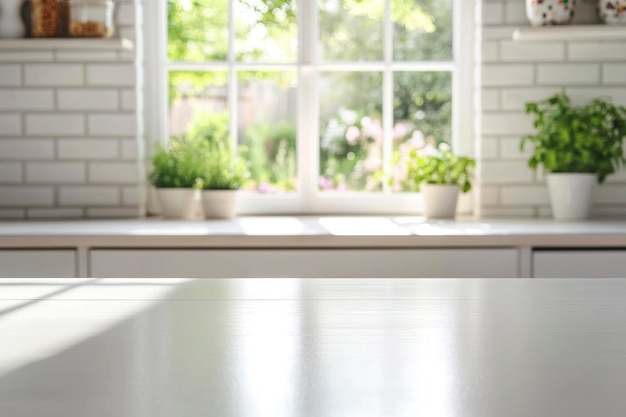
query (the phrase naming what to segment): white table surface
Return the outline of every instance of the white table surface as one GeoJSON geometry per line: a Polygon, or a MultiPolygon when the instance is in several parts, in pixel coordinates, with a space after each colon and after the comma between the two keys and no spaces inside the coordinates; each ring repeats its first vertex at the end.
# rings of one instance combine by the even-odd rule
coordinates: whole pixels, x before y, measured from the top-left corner
{"type": "Polygon", "coordinates": [[[1,279],[0,284],[0,416],[5,417],[240,417],[393,417],[397,416],[522,417],[626,416],[626,280],[441,279],[224,279],[186,280],[158,279],[1,279]]]}

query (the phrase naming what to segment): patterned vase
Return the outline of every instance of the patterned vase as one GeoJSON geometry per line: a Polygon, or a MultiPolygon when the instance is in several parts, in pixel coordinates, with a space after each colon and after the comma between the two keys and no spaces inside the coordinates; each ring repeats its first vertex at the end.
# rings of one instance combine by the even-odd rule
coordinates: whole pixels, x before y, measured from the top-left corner
{"type": "Polygon", "coordinates": [[[571,23],[575,14],[575,4],[576,0],[526,0],[526,10],[529,21],[533,26],[562,25],[569,24],[571,23]]]}
{"type": "Polygon", "coordinates": [[[601,19],[605,24],[626,24],[626,0],[599,0],[598,5],[598,12],[601,19]]]}

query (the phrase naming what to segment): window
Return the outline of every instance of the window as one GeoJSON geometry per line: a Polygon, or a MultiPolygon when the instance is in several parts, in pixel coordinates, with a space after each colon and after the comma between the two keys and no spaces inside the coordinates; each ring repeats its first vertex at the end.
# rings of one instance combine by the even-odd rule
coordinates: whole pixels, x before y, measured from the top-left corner
{"type": "Polygon", "coordinates": [[[157,69],[156,96],[147,99],[147,103],[160,103],[153,113],[160,138],[202,132],[229,139],[248,161],[251,175],[242,197],[242,213],[416,213],[416,195],[402,186],[403,156],[412,147],[447,142],[468,154],[471,137],[471,62],[471,2],[454,0],[160,0],[153,12],[157,21],[154,60],[157,69]]]}

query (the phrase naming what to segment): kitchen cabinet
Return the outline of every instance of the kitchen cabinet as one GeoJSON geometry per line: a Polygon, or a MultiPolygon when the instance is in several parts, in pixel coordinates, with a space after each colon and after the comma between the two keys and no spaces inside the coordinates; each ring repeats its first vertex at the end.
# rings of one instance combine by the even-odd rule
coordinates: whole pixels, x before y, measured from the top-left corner
{"type": "Polygon", "coordinates": [[[42,249],[27,249],[22,250],[0,250],[0,278],[27,278],[46,277],[53,278],[72,277],[77,277],[76,267],[77,263],[75,250],[67,249],[54,250],[42,249]]]}
{"type": "Polygon", "coordinates": [[[482,249],[230,249],[226,250],[214,249],[92,249],[89,254],[91,277],[168,277],[201,278],[267,277],[363,277],[367,278],[404,277],[457,277],[510,278],[519,276],[519,250],[512,248],[502,248],[482,249]]]}
{"type": "Polygon", "coordinates": [[[537,250],[533,251],[533,277],[540,278],[626,278],[626,249],[568,249],[566,250],[537,250]]]}

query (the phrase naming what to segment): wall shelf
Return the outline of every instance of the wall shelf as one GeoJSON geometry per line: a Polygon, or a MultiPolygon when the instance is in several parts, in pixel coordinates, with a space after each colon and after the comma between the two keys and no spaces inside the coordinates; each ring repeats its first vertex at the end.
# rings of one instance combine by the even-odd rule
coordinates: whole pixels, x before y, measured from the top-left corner
{"type": "Polygon", "coordinates": [[[621,40],[626,39],[626,25],[587,24],[589,25],[572,25],[550,26],[526,27],[516,29],[513,34],[513,40],[522,42],[529,41],[539,42],[542,41],[589,41],[612,40],[621,40]]]}
{"type": "Polygon", "coordinates": [[[133,50],[134,44],[131,40],[124,38],[12,38],[10,39],[0,39],[0,51],[5,50],[133,50]]]}

